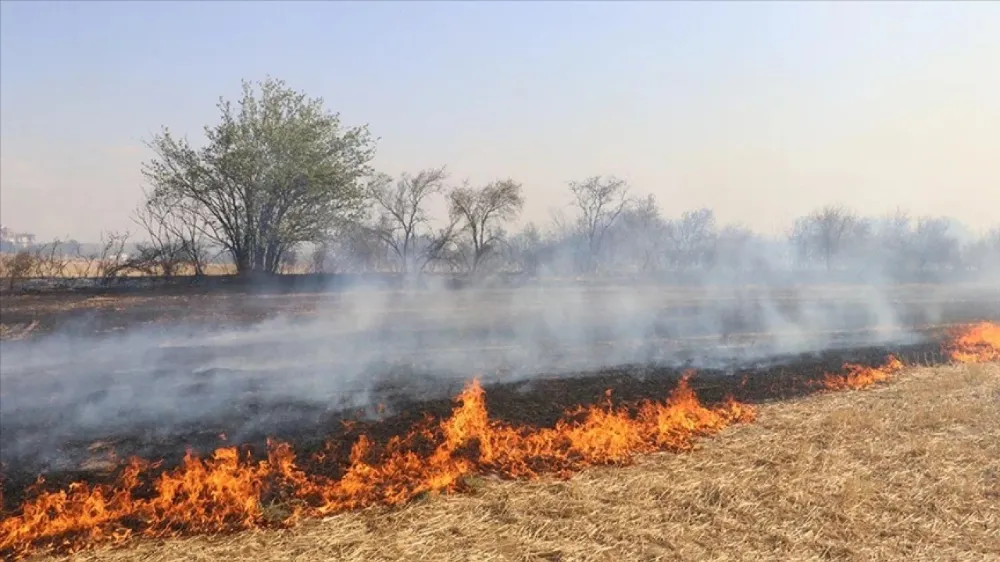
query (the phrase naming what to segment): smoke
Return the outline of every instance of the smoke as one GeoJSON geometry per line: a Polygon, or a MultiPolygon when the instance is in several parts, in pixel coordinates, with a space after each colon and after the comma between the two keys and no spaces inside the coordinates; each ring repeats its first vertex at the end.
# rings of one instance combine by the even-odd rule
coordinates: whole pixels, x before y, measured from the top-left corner
{"type": "MultiPolygon", "coordinates": [[[[896,286],[872,270],[852,285],[803,283],[805,276],[778,266],[784,258],[762,245],[743,254],[739,263],[690,276],[682,287],[661,282],[538,280],[516,287],[489,287],[485,283],[455,291],[436,283],[418,290],[391,290],[360,287],[331,293],[313,317],[287,315],[246,327],[211,328],[190,323],[147,327],[97,337],[87,334],[86,326],[64,329],[37,339],[0,343],[0,442],[3,462],[30,462],[49,468],[70,467],[93,440],[126,434],[147,443],[163,442],[172,436],[228,430],[230,442],[319,422],[337,412],[372,408],[394,394],[416,399],[448,396],[472,376],[490,382],[528,381],[545,376],[566,376],[630,364],[722,369],[773,361],[785,356],[853,346],[911,343],[920,337],[915,329],[922,324],[996,316],[1000,301],[998,286],[896,286]],[[753,279],[739,277],[754,270],[753,279]],[[995,303],[990,311],[981,303],[995,303]]],[[[566,263],[566,255],[552,255],[552,263],[566,263]]]]}

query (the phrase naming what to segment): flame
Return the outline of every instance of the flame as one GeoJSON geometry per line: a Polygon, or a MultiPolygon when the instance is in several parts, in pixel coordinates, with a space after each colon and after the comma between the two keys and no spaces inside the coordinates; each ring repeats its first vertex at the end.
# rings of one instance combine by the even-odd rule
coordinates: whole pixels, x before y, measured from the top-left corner
{"type": "Polygon", "coordinates": [[[877,367],[873,367],[857,364],[848,363],[843,366],[843,373],[835,374],[826,374],[822,380],[818,382],[819,386],[827,390],[860,390],[888,380],[904,368],[904,364],[895,356],[890,355],[884,365],[877,367]]]}
{"type": "Polygon", "coordinates": [[[437,423],[430,420],[381,446],[363,436],[355,443],[339,479],[322,475],[339,469],[339,461],[325,452],[313,456],[309,465],[320,470],[305,472],[288,443],[269,442],[268,459],[257,461],[241,455],[236,447],[221,448],[204,460],[189,452],[178,467],[153,476],[154,464],[131,458],[115,484],[73,483],[66,490],[32,492],[17,514],[0,520],[0,554],[19,558],[43,549],[72,552],[103,543],[119,543],[133,537],[168,537],[182,534],[230,531],[272,524],[288,524],[304,516],[319,516],[372,505],[397,505],[426,493],[461,490],[466,476],[477,473],[507,477],[534,478],[545,472],[566,476],[588,465],[632,463],[638,454],[660,450],[689,451],[698,437],[711,435],[732,424],[752,421],[754,410],[731,399],[712,408],[699,403],[685,376],[667,400],[614,407],[610,402],[570,412],[552,428],[535,428],[512,425],[489,419],[484,388],[475,380],[457,397],[453,414],[437,423]],[[277,515],[269,514],[270,506],[282,506],[277,515]]]}
{"type": "MultiPolygon", "coordinates": [[[[170,537],[184,534],[225,532],[258,527],[294,524],[301,517],[319,516],[375,505],[398,505],[427,493],[461,491],[469,475],[490,474],[506,478],[535,478],[546,472],[563,478],[589,465],[627,465],[646,452],[691,450],[699,438],[714,434],[728,426],[755,420],[755,408],[731,399],[712,407],[701,403],[690,386],[687,372],[667,399],[614,406],[609,392],[604,403],[571,411],[551,428],[521,427],[489,418],[483,386],[473,380],[456,398],[452,414],[443,420],[426,419],[407,433],[380,444],[363,435],[353,445],[347,459],[337,458],[335,445],[301,460],[288,443],[270,441],[266,459],[256,460],[236,447],[220,448],[204,459],[188,452],[179,466],[162,472],[157,464],[130,458],[112,484],[74,483],[59,491],[45,491],[42,477],[28,492],[26,499],[15,511],[0,514],[0,557],[19,558],[44,550],[71,553],[100,544],[118,544],[135,537],[170,537]]],[[[1000,359],[1000,326],[986,323],[972,326],[954,336],[947,348],[955,361],[988,361],[1000,359]]],[[[904,367],[899,359],[891,355],[882,367],[847,364],[841,374],[827,374],[817,385],[824,390],[863,389],[889,379],[904,367]]]]}
{"type": "Polygon", "coordinates": [[[946,351],[953,361],[961,363],[974,363],[996,361],[1000,360],[1000,325],[988,322],[982,322],[959,330],[953,333],[950,343],[946,347],[946,351]]]}

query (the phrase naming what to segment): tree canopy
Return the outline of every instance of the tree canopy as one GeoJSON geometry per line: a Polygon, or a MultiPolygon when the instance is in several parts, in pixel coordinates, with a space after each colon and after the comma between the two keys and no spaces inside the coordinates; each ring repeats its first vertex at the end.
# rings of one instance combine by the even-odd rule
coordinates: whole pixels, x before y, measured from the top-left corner
{"type": "Polygon", "coordinates": [[[784,241],[762,236],[739,224],[719,224],[712,209],[662,211],[653,195],[637,199],[625,179],[597,175],[569,182],[570,204],[553,212],[551,224],[510,230],[526,205],[523,184],[511,178],[478,185],[451,186],[444,166],[391,176],[372,168],[376,142],[365,126],[348,127],[318,99],[292,89],[279,80],[267,78],[259,82],[242,82],[242,95],[234,103],[220,98],[218,122],[204,128],[203,138],[193,143],[165,128],[148,143],[155,154],[142,168],[150,187],[134,218],[151,239],[138,245],[126,265],[171,276],[188,267],[202,275],[209,255],[227,254],[239,274],[274,273],[287,269],[296,254],[312,245],[312,271],[392,271],[406,275],[461,271],[479,276],[501,271],[600,274],[632,271],[697,276],[716,269],[765,275],[773,268],[841,270],[850,275],[875,272],[899,279],[923,278],[949,271],[994,271],[1000,267],[1000,229],[971,244],[950,220],[939,217],[912,217],[900,211],[875,221],[843,206],[830,205],[798,218],[784,241]]]}
{"type": "Polygon", "coordinates": [[[205,128],[206,144],[195,149],[186,138],[177,138],[167,127],[149,143],[156,156],[144,165],[143,173],[152,186],[151,198],[182,206],[203,220],[205,235],[230,254],[240,274],[278,272],[283,256],[298,243],[321,241],[338,222],[357,215],[365,201],[364,179],[372,172],[369,164],[374,155],[375,143],[366,126],[344,128],[338,114],[326,111],[322,98],[312,98],[288,88],[283,81],[269,78],[255,84],[243,81],[242,96],[236,106],[225,100],[219,101],[220,121],[205,128]]]}
{"type": "Polygon", "coordinates": [[[521,184],[511,179],[492,182],[480,188],[475,188],[467,185],[452,190],[449,197],[449,212],[453,219],[462,223],[464,232],[468,236],[471,252],[467,259],[471,272],[477,272],[483,262],[496,247],[503,237],[501,223],[515,218],[522,210],[524,203],[521,184]]]}
{"type": "Polygon", "coordinates": [[[430,217],[426,207],[428,199],[443,192],[447,175],[445,167],[422,170],[415,175],[405,173],[395,182],[386,174],[378,174],[371,183],[368,193],[375,215],[373,223],[367,230],[387,247],[396,258],[400,272],[406,274],[420,272],[430,263],[441,258],[442,252],[450,242],[454,228],[453,223],[435,234],[430,225],[430,217]]]}

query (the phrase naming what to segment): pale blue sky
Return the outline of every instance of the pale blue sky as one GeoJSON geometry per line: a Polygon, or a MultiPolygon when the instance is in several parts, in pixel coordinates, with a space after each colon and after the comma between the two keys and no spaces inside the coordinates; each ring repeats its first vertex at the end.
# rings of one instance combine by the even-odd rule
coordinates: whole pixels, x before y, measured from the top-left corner
{"type": "Polygon", "coordinates": [[[763,231],[781,230],[797,215],[828,202],[840,202],[877,214],[901,205],[916,213],[951,214],[978,229],[1000,220],[1000,20],[1000,2],[772,2],[768,3],[596,2],[366,2],[41,2],[32,0],[0,3],[0,220],[11,229],[94,240],[102,229],[130,229],[129,213],[141,197],[140,163],[147,155],[141,143],[164,125],[193,135],[215,118],[217,96],[236,97],[241,78],[258,79],[270,74],[325,100],[349,124],[367,123],[382,140],[376,165],[389,173],[447,164],[455,178],[482,182],[509,175],[523,182],[528,200],[525,218],[545,222],[550,208],[566,203],[566,180],[611,172],[629,178],[638,194],[655,193],[668,216],[703,204],[715,208],[722,220],[739,220],[763,231]]]}

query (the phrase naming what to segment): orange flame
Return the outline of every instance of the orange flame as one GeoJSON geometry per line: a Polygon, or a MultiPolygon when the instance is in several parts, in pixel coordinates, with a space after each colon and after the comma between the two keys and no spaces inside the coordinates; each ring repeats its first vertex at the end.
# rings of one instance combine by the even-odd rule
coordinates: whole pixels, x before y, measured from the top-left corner
{"type": "Polygon", "coordinates": [[[961,363],[974,363],[996,361],[1000,361],[1000,325],[988,322],[983,322],[965,328],[953,333],[950,343],[946,346],[946,350],[952,360],[961,363]]]}
{"type": "Polygon", "coordinates": [[[826,374],[818,385],[827,390],[855,390],[864,389],[889,379],[904,368],[904,364],[894,356],[890,355],[885,364],[879,367],[871,367],[863,365],[848,363],[843,366],[844,373],[838,374],[826,374]]]}
{"type": "MultiPolygon", "coordinates": [[[[117,483],[111,485],[74,483],[65,490],[34,493],[15,514],[0,521],[0,554],[19,557],[44,548],[70,552],[101,543],[119,543],[133,536],[166,537],[184,533],[229,531],[276,523],[287,524],[302,516],[321,515],[377,504],[396,505],[428,492],[461,490],[465,476],[475,473],[490,473],[505,477],[535,477],[545,471],[565,476],[583,467],[599,464],[628,464],[639,454],[659,450],[691,450],[697,437],[711,435],[731,424],[753,420],[754,409],[731,400],[717,407],[706,407],[698,401],[685,376],[666,402],[647,401],[627,407],[593,406],[573,413],[552,428],[517,427],[489,419],[483,389],[475,380],[459,395],[452,415],[439,423],[427,423],[379,448],[364,435],[354,444],[346,469],[338,479],[307,473],[298,467],[292,447],[284,443],[269,443],[268,459],[255,462],[248,457],[241,459],[236,448],[220,448],[209,458],[201,459],[188,452],[180,466],[152,478],[152,486],[144,488],[154,466],[137,459],[130,460],[117,483]],[[285,508],[275,522],[266,514],[268,501],[285,508]]],[[[334,462],[319,454],[312,461],[323,463],[334,462]]]]}

